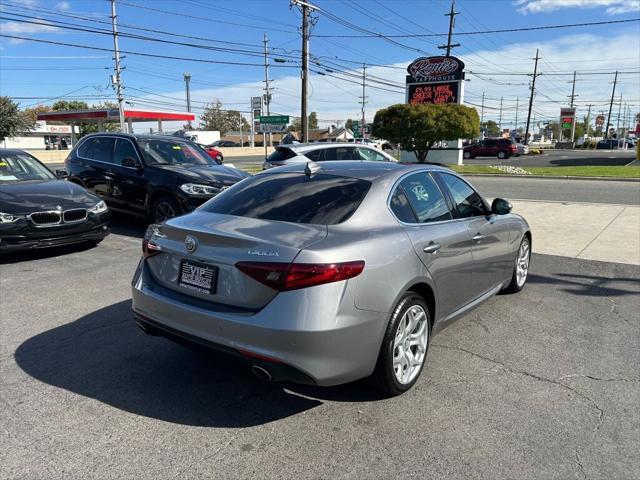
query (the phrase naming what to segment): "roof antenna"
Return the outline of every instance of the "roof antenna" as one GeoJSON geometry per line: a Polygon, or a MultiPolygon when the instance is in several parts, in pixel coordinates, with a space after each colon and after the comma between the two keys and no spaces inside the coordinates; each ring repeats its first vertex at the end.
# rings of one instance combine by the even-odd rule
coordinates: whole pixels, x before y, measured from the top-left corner
{"type": "Polygon", "coordinates": [[[319,171],[321,170],[321,166],[317,164],[318,163],[312,161],[308,161],[305,167],[304,173],[310,178],[314,175],[319,171]]]}

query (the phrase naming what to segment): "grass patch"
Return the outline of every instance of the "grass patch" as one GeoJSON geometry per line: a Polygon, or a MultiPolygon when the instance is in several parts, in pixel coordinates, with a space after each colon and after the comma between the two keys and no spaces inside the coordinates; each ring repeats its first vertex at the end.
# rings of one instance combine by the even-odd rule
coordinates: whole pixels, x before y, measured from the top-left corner
{"type": "Polygon", "coordinates": [[[504,174],[506,173],[490,166],[482,165],[461,165],[463,166],[457,165],[446,165],[446,167],[458,173],[465,174],[504,174]]]}
{"type": "Polygon", "coordinates": [[[566,167],[523,167],[533,175],[556,176],[570,176],[593,177],[608,177],[631,178],[640,178],[640,166],[570,166],[566,167]]]}

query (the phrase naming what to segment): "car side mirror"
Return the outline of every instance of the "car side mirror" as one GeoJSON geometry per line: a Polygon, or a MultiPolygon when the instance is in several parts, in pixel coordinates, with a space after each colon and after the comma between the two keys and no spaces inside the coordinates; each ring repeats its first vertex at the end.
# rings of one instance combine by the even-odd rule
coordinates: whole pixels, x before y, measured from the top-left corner
{"type": "Polygon", "coordinates": [[[55,174],[56,178],[61,179],[68,177],[68,173],[66,170],[62,169],[57,169],[56,171],[55,169],[55,174]]]}
{"type": "Polygon", "coordinates": [[[491,205],[491,213],[498,215],[502,215],[509,214],[512,209],[512,204],[507,200],[500,198],[495,198],[491,205]]]}
{"type": "Polygon", "coordinates": [[[139,169],[142,168],[139,162],[135,159],[130,157],[127,157],[122,160],[122,166],[126,167],[139,169]]]}

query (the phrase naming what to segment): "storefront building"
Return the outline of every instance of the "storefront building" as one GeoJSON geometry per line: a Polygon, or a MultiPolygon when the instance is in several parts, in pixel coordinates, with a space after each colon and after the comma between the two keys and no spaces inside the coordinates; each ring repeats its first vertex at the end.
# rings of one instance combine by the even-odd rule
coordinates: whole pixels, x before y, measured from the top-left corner
{"type": "MultiPolygon", "coordinates": [[[[11,138],[7,138],[2,142],[0,142],[0,146],[4,148],[11,148],[35,150],[58,150],[71,149],[73,146],[72,126],[68,125],[48,125],[46,121],[38,121],[34,130],[20,134],[21,135],[11,138]]],[[[79,129],[75,125],[75,133],[79,134],[79,129]]]]}

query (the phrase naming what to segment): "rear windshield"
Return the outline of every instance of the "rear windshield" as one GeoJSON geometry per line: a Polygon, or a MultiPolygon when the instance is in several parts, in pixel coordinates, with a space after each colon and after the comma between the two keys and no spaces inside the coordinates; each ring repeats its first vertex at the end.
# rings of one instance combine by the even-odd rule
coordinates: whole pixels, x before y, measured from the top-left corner
{"type": "Polygon", "coordinates": [[[202,210],[209,212],[267,220],[272,220],[296,223],[334,225],[345,221],[355,212],[371,186],[370,182],[359,179],[323,174],[319,174],[309,177],[301,173],[258,175],[242,182],[230,192],[216,197],[203,206],[202,210]]]}
{"type": "Polygon", "coordinates": [[[277,147],[267,158],[267,162],[280,162],[296,156],[295,152],[288,148],[284,147],[277,147]]]}

